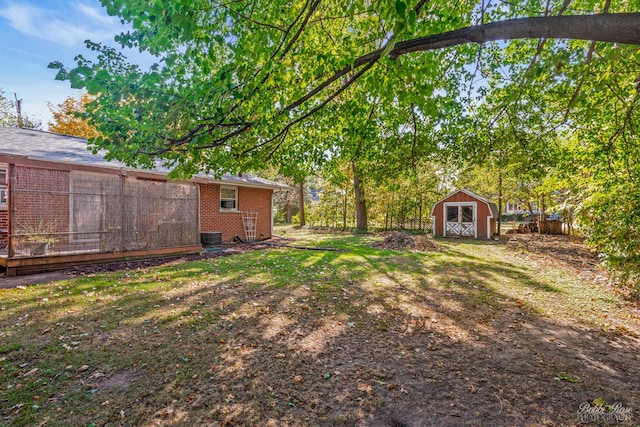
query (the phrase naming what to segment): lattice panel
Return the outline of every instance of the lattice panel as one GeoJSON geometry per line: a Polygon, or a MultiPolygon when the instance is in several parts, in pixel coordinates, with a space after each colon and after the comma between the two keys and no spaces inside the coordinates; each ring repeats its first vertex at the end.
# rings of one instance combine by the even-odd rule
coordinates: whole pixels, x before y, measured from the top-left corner
{"type": "Polygon", "coordinates": [[[143,180],[119,175],[72,171],[63,171],[21,166],[16,166],[12,172],[10,189],[13,201],[11,247],[11,257],[43,256],[60,254],[114,252],[199,245],[199,198],[197,186],[191,184],[143,180]]]}
{"type": "Polygon", "coordinates": [[[461,226],[461,231],[460,235],[466,237],[475,235],[475,229],[474,224],[475,223],[472,222],[468,223],[462,223],[461,226]]]}
{"type": "Polygon", "coordinates": [[[446,225],[446,234],[449,235],[460,235],[461,227],[460,229],[460,224],[457,222],[447,222],[446,225]]]}

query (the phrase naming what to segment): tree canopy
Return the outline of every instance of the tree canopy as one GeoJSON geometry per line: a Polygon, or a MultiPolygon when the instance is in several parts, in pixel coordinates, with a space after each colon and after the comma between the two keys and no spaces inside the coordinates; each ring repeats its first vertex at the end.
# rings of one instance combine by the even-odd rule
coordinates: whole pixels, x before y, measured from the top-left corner
{"type": "Polygon", "coordinates": [[[86,93],[77,98],[70,96],[55,107],[51,104],[47,105],[53,117],[53,122],[48,122],[48,127],[49,131],[66,135],[75,136],[89,139],[96,138],[99,134],[94,127],[88,124],[88,120],[85,116],[86,112],[86,104],[92,101],[92,97],[86,93]]]}
{"type": "Polygon", "coordinates": [[[636,1],[613,3],[609,0],[444,1],[438,0],[357,0],[349,2],[306,0],[173,1],[101,0],[108,13],[131,25],[132,30],[115,37],[123,48],[136,48],[157,57],[157,62],[146,70],[128,62],[120,50],[87,41],[90,53],[78,56],[72,68],[58,62],[49,65],[75,88],[85,88],[96,99],[86,105],[89,121],[101,134],[90,141],[95,149],[107,149],[109,156],[137,166],[151,166],[160,158],[178,174],[256,170],[271,162],[298,181],[321,167],[341,170],[349,161],[360,179],[381,180],[415,167],[421,162],[439,159],[460,168],[485,166],[502,177],[562,195],[569,191],[585,233],[617,266],[633,265],[640,257],[639,221],[629,213],[639,211],[640,162],[637,137],[640,70],[640,4],[636,1]]]}
{"type": "Polygon", "coordinates": [[[16,101],[13,101],[5,96],[4,92],[0,87],[0,126],[32,128],[40,128],[40,122],[32,119],[24,114],[18,114],[18,110],[16,107],[16,101]]]}
{"type": "Polygon", "coordinates": [[[461,116],[469,105],[464,93],[476,94],[471,86],[479,77],[468,68],[475,65],[484,79],[504,66],[511,75],[531,65],[533,78],[562,79],[575,84],[575,70],[585,64],[591,39],[608,43],[598,43],[598,55],[609,62],[612,55],[636,54],[636,49],[618,43],[640,43],[639,16],[629,5],[615,10],[606,2],[584,1],[532,1],[512,3],[381,0],[348,2],[294,1],[195,1],[187,2],[102,0],[107,12],[129,22],[134,29],[115,38],[122,46],[134,47],[156,56],[159,61],[148,70],[139,69],[114,49],[89,42],[88,47],[98,55],[94,61],[79,55],[74,69],[55,62],[59,79],[69,79],[73,87],[84,87],[98,99],[87,107],[93,124],[103,135],[92,142],[96,147],[108,149],[112,156],[133,164],[149,164],[153,156],[180,163],[187,174],[202,169],[234,169],[268,159],[294,129],[305,125],[313,115],[326,111],[329,104],[351,104],[350,111],[341,110],[341,114],[365,114],[363,105],[373,103],[381,106],[381,111],[394,104],[415,105],[422,116],[436,116],[441,127],[461,116]],[[564,60],[562,65],[541,60],[549,52],[564,60]],[[491,43],[484,51],[478,46],[498,40],[516,40],[512,42],[491,43]]]}

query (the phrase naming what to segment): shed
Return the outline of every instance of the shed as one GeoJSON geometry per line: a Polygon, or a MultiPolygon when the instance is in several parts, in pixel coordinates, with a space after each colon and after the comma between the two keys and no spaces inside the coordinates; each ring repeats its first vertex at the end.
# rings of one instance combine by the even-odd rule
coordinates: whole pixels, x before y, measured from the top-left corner
{"type": "Polygon", "coordinates": [[[434,236],[451,237],[470,237],[484,239],[489,239],[496,233],[496,220],[499,214],[497,206],[485,198],[467,189],[460,189],[448,195],[433,205],[431,212],[434,236]]]}
{"type": "Polygon", "coordinates": [[[220,177],[200,174],[188,179],[177,181],[166,178],[169,170],[159,167],[153,170],[136,169],[117,162],[105,160],[103,153],[94,154],[88,150],[85,139],[35,130],[0,126],[0,263],[8,275],[55,269],[80,264],[193,253],[201,250],[201,236],[215,236],[217,241],[231,241],[237,235],[247,239],[249,235],[245,217],[250,216],[252,223],[251,237],[270,238],[272,233],[272,197],[274,192],[289,189],[286,185],[249,175],[224,175],[220,177]]]}

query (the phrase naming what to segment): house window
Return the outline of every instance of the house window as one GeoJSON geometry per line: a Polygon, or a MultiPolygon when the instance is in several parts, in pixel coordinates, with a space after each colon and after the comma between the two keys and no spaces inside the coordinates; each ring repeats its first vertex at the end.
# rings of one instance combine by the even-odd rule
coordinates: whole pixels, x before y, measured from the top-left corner
{"type": "Polygon", "coordinates": [[[0,209],[7,209],[8,205],[8,196],[7,175],[7,168],[4,166],[0,166],[0,209]]]}
{"type": "Polygon", "coordinates": [[[220,210],[237,210],[238,203],[237,202],[237,192],[238,192],[236,187],[220,187],[220,210]]]}

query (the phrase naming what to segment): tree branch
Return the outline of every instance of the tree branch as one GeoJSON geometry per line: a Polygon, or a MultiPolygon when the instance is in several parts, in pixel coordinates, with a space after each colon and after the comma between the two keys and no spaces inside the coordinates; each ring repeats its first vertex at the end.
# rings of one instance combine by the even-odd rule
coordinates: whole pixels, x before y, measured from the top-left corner
{"type": "MultiPolygon", "coordinates": [[[[415,52],[441,49],[469,43],[486,43],[491,41],[536,38],[557,38],[631,44],[640,45],[640,13],[622,13],[615,14],[579,15],[519,18],[469,27],[440,34],[418,38],[398,43],[388,56],[394,58],[415,52]]],[[[378,50],[355,60],[356,65],[371,56],[380,56],[382,50],[378,50]]]]}
{"type": "Polygon", "coordinates": [[[253,19],[249,16],[245,15],[240,12],[233,9],[226,4],[221,3],[217,1],[213,1],[212,3],[218,6],[227,10],[232,14],[234,14],[238,17],[249,22],[254,24],[260,27],[270,28],[281,32],[285,32],[285,29],[268,23],[258,21],[253,19]]]}
{"type": "Polygon", "coordinates": [[[277,139],[290,129],[294,125],[306,119],[327,105],[328,103],[339,95],[350,86],[362,75],[376,63],[376,61],[372,61],[359,71],[336,91],[329,96],[318,105],[298,118],[286,124],[282,130],[278,134],[271,138],[243,152],[245,154],[270,143],[277,139]]]}
{"type": "MultiPolygon", "coordinates": [[[[388,55],[393,59],[410,53],[442,49],[470,43],[482,44],[493,41],[533,38],[561,38],[598,41],[616,43],[640,44],[640,13],[584,15],[519,18],[468,27],[444,33],[398,42],[388,55]]],[[[341,77],[365,64],[380,59],[384,49],[379,49],[354,59],[353,63],[337,71],[301,98],[284,108],[284,111],[289,111],[301,105],[341,77]]]]}
{"type": "MultiPolygon", "coordinates": [[[[605,14],[541,17],[534,17],[514,19],[473,26],[439,34],[398,42],[389,53],[389,57],[394,59],[411,53],[442,49],[470,43],[481,44],[500,40],[554,38],[560,38],[640,45],[640,13],[623,13],[619,14],[605,14]]],[[[244,152],[254,150],[275,140],[284,134],[289,128],[316,113],[353,83],[381,58],[384,49],[378,49],[355,59],[352,63],[335,72],[302,97],[283,108],[279,114],[283,114],[298,107],[314,97],[342,77],[362,67],[348,82],[342,85],[317,105],[299,117],[289,122],[272,137],[244,152]]],[[[203,148],[218,146],[252,127],[252,122],[223,137],[217,139],[203,148]]]]}

